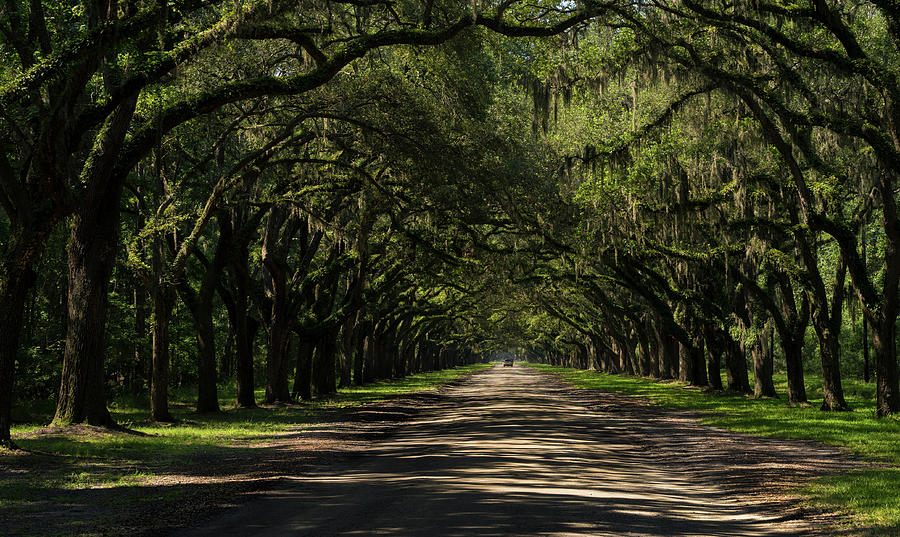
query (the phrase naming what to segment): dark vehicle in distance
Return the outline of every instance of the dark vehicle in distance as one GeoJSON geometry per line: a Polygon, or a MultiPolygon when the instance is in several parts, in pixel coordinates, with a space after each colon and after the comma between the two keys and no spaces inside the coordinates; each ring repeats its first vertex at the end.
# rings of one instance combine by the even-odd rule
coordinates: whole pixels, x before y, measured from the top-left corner
{"type": "Polygon", "coordinates": [[[503,362],[503,366],[506,367],[512,367],[514,362],[515,361],[511,358],[506,358],[503,362]]]}

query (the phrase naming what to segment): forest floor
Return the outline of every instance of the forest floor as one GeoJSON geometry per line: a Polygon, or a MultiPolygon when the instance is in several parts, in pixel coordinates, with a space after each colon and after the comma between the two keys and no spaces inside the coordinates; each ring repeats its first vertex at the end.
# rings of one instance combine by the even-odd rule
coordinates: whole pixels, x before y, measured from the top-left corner
{"type": "MultiPolygon", "coordinates": [[[[88,426],[60,428],[21,425],[15,428],[13,438],[25,451],[0,451],[0,537],[96,536],[156,536],[188,524],[205,514],[236,506],[260,491],[273,489],[282,479],[360,452],[377,439],[386,436],[435,396],[485,366],[477,365],[429,373],[343,390],[337,396],[316,402],[249,409],[232,409],[216,414],[195,414],[185,401],[174,401],[171,409],[178,421],[172,424],[154,424],[145,420],[145,411],[119,401],[113,408],[113,416],[128,428],[117,430],[88,426]]],[[[37,424],[50,417],[37,415],[37,424]]]]}
{"type": "MultiPolygon", "coordinates": [[[[179,537],[393,535],[438,537],[534,535],[571,536],[684,536],[757,537],[858,535],[877,528],[842,529],[840,516],[809,507],[794,491],[797,484],[822,475],[867,465],[848,456],[846,451],[813,442],[755,437],[700,425],[697,413],[663,408],[620,395],[581,389],[526,367],[505,368],[497,366],[437,394],[419,396],[389,405],[367,407],[366,412],[395,414],[407,419],[389,435],[357,436],[345,453],[330,462],[286,471],[276,486],[254,496],[239,508],[217,512],[171,534],[179,537]]],[[[342,439],[363,425],[358,422],[338,429],[322,429],[320,435],[342,439]]]]}

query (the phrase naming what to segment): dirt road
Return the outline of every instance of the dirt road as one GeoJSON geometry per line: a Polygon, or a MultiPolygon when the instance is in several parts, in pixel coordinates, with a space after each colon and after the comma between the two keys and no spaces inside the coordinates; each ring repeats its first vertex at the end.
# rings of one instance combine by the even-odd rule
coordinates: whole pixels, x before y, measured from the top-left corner
{"type": "MultiPolygon", "coordinates": [[[[762,504],[757,494],[751,501],[716,474],[717,468],[693,468],[674,458],[660,455],[653,445],[674,446],[679,453],[703,447],[684,444],[671,422],[656,422],[635,414],[638,410],[594,404],[536,371],[517,366],[512,368],[496,367],[450,389],[390,438],[377,442],[359,456],[343,459],[318,472],[284,479],[284,485],[193,529],[174,533],[180,537],[389,535],[437,537],[466,536],[702,536],[757,537],[809,535],[806,523],[796,509],[787,511],[762,504]]],[[[741,475],[741,460],[734,460],[727,474],[741,475]]],[[[771,452],[764,444],[760,452],[771,452]]]]}

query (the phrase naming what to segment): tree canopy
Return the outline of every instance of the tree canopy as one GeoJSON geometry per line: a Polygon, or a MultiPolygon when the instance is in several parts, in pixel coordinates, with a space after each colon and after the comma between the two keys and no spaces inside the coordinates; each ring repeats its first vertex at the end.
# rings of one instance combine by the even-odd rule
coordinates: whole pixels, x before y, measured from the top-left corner
{"type": "Polygon", "coordinates": [[[804,374],[822,375],[824,410],[847,410],[840,381],[848,375],[874,376],[879,417],[900,412],[896,329],[900,303],[900,220],[898,216],[900,13],[891,2],[667,1],[486,2],[353,0],[287,2],[160,0],[65,2],[6,0],[0,19],[0,249],[0,442],[8,445],[16,400],[55,398],[55,424],[112,424],[107,400],[121,393],[148,394],[151,419],[168,421],[168,388],[196,386],[198,411],[217,411],[219,382],[236,382],[239,406],[257,405],[254,387],[265,386],[265,404],[329,395],[338,387],[485,359],[500,351],[515,351],[541,361],[684,382],[763,397],[774,397],[773,371],[786,371],[790,403],[807,403],[804,374]]]}

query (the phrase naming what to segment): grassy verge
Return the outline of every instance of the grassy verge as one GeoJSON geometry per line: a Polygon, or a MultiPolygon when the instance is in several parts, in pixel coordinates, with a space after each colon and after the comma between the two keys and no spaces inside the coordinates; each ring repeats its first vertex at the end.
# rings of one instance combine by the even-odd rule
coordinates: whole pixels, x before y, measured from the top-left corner
{"type": "MultiPolygon", "coordinates": [[[[817,479],[799,489],[811,504],[834,508],[849,515],[854,524],[874,530],[879,535],[900,535],[900,421],[893,419],[875,419],[874,414],[874,385],[855,381],[846,381],[845,392],[853,411],[833,413],[819,411],[816,399],[821,400],[821,379],[807,378],[807,390],[812,405],[808,407],[791,407],[782,399],[757,399],[736,395],[717,395],[696,389],[688,389],[675,382],[665,382],[534,364],[527,365],[541,371],[558,375],[561,379],[576,386],[644,398],[667,408],[697,410],[705,413],[704,424],[755,435],[794,439],[806,439],[846,448],[856,456],[888,464],[894,467],[860,471],[817,479]]],[[[786,394],[786,378],[778,377],[775,383],[779,393],[786,394]]]]}
{"type": "MultiPolygon", "coordinates": [[[[401,379],[341,390],[333,397],[303,404],[247,409],[234,408],[234,395],[223,389],[222,406],[225,410],[216,414],[198,414],[192,411],[193,393],[176,390],[172,393],[171,412],[178,422],[171,424],[157,424],[149,422],[146,402],[138,400],[117,400],[110,407],[115,420],[136,434],[112,433],[93,428],[52,431],[41,429],[51,418],[44,408],[50,405],[35,404],[28,410],[35,423],[17,425],[12,431],[16,442],[29,452],[0,452],[0,534],[6,534],[4,523],[32,514],[36,517],[51,506],[84,501],[86,491],[103,502],[135,503],[147,501],[147,494],[132,493],[131,489],[145,488],[155,478],[195,466],[198,460],[215,460],[219,456],[259,451],[258,445],[280,433],[302,429],[315,422],[317,414],[327,410],[357,406],[436,388],[490,365],[480,364],[414,375],[401,379]]],[[[159,491],[154,489],[153,500],[179,501],[182,493],[176,486],[159,491]]],[[[38,534],[71,534],[39,528],[38,534]]]]}

